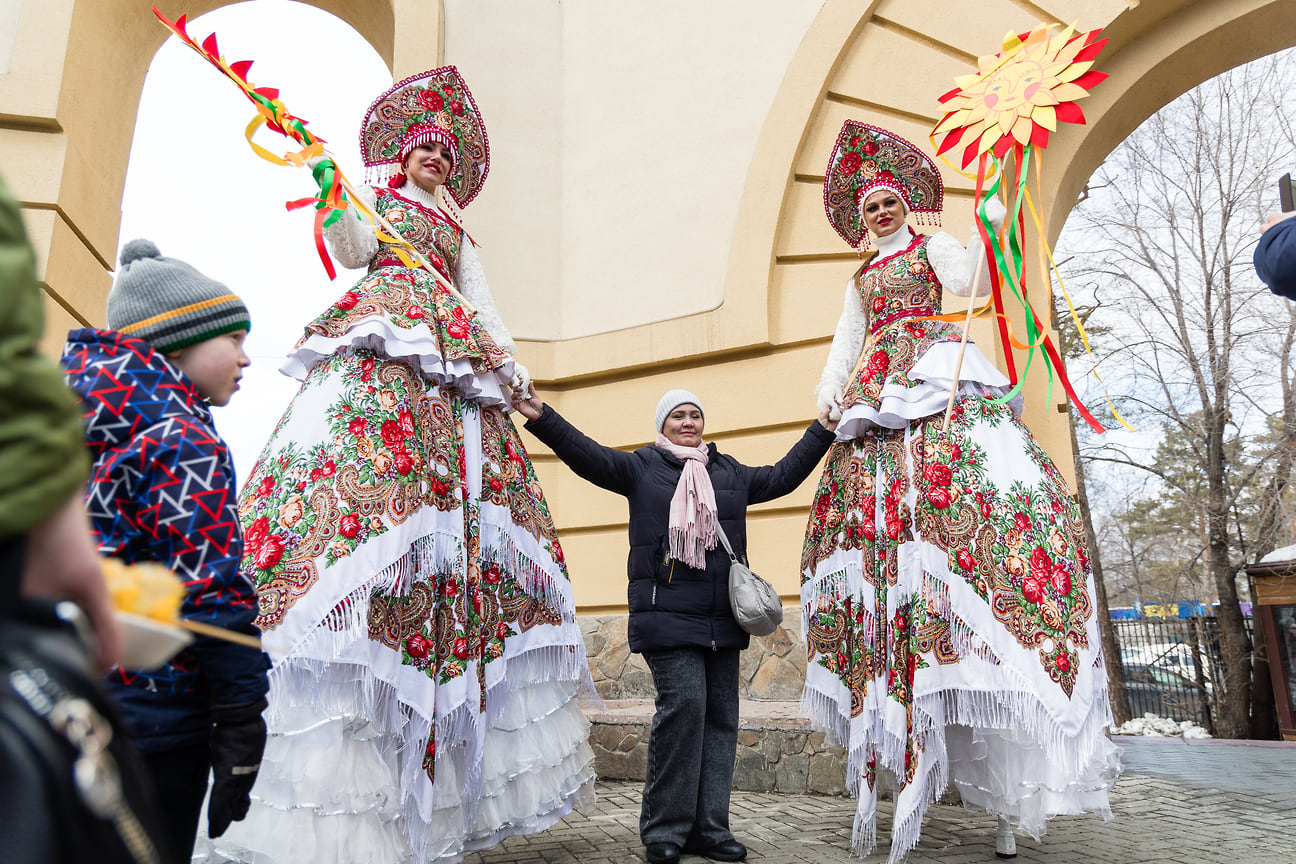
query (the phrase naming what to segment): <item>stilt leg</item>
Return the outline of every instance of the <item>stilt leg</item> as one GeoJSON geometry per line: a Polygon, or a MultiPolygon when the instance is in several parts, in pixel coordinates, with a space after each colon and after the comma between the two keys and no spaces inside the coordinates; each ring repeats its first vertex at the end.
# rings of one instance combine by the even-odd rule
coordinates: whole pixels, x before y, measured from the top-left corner
{"type": "Polygon", "coordinates": [[[1011,825],[1005,817],[999,815],[996,842],[996,856],[1003,859],[1016,858],[1016,850],[1015,839],[1011,825]]]}

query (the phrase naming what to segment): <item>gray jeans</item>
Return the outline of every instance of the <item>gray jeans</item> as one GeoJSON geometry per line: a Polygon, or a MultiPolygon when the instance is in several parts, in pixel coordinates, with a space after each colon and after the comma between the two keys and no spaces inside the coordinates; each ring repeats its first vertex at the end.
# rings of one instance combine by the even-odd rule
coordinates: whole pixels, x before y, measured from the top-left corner
{"type": "Polygon", "coordinates": [[[667,842],[702,850],[734,838],[729,827],[729,806],[737,743],[739,650],[683,648],[644,653],[657,689],[655,712],[651,729],[641,810],[640,833],[643,843],[667,842]]]}

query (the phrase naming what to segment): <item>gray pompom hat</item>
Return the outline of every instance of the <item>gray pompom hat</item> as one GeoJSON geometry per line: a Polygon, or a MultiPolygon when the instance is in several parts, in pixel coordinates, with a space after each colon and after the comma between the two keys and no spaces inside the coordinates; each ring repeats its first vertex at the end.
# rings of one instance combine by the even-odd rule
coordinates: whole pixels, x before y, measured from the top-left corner
{"type": "Polygon", "coordinates": [[[244,302],[224,285],[202,274],[190,265],[177,259],[162,256],[154,243],[145,239],[135,239],[124,245],[121,251],[116,279],[108,298],[106,317],[108,328],[146,341],[161,353],[170,353],[226,333],[250,329],[250,314],[244,302]]]}
{"type": "Polygon", "coordinates": [[[689,391],[681,389],[672,389],[665,394],[658,403],[655,415],[656,428],[658,432],[662,431],[666,419],[677,406],[684,404],[692,404],[698,407],[704,419],[705,415],[701,402],[698,397],[689,391]]]}

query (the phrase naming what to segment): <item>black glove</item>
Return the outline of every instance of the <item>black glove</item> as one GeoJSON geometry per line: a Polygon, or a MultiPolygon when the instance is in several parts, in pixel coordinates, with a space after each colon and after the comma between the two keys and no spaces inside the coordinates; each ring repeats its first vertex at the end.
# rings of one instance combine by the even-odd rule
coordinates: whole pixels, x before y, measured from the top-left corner
{"type": "Polygon", "coordinates": [[[222,835],[231,822],[243,819],[250,808],[250,792],[256,780],[266,741],[266,725],[260,714],[268,703],[262,698],[251,702],[222,706],[213,706],[211,712],[214,725],[211,734],[211,750],[213,781],[208,809],[209,836],[214,838],[222,835]]]}

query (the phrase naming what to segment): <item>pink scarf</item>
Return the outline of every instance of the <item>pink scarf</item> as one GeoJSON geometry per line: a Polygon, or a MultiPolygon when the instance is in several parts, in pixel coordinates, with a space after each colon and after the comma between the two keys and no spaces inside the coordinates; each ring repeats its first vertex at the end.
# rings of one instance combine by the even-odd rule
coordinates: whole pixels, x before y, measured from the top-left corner
{"type": "Polygon", "coordinates": [[[705,550],[715,548],[717,542],[716,525],[716,504],[713,487],[705,468],[709,460],[708,446],[703,442],[696,447],[687,447],[674,444],[660,432],[655,442],[657,446],[684,462],[682,473],[671,501],[668,526],[668,538],[671,557],[695,569],[705,569],[705,550]]]}

